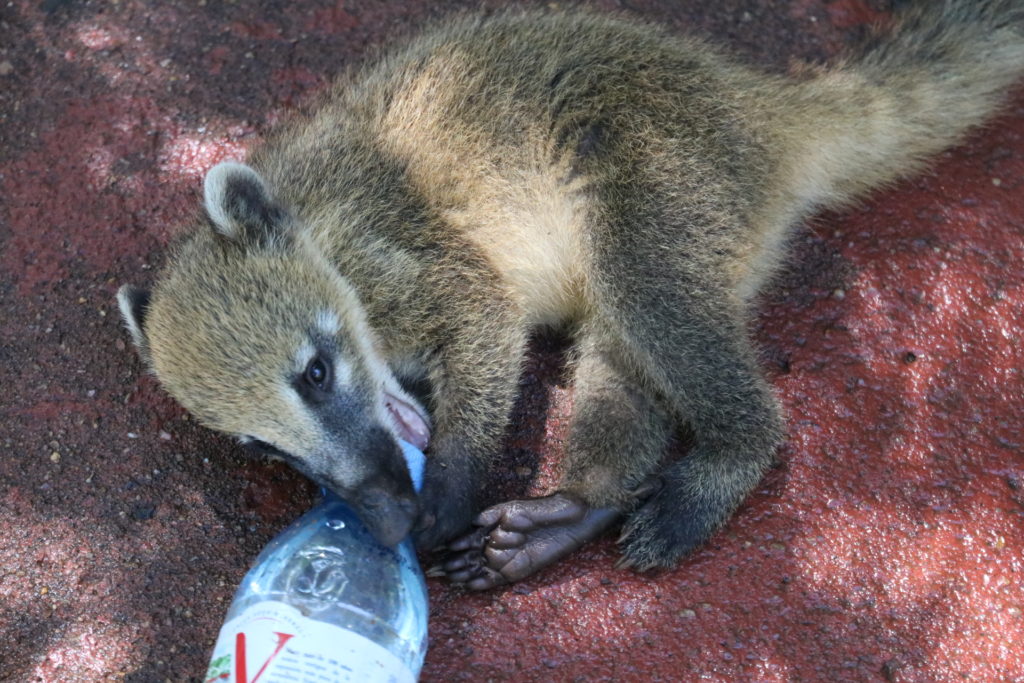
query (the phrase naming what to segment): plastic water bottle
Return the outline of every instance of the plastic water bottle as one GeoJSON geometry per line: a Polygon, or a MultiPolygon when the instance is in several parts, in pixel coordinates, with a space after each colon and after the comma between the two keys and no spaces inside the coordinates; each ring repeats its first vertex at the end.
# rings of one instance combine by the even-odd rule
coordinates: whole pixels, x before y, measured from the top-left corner
{"type": "MultiPolygon", "coordinates": [[[[259,683],[359,681],[415,682],[423,663],[427,644],[427,598],[425,582],[409,538],[393,549],[381,545],[342,500],[326,492],[324,500],[271,541],[257,558],[236,593],[216,643],[204,682],[259,683]]],[[[401,442],[417,491],[422,482],[423,454],[411,444],[401,442]]]]}

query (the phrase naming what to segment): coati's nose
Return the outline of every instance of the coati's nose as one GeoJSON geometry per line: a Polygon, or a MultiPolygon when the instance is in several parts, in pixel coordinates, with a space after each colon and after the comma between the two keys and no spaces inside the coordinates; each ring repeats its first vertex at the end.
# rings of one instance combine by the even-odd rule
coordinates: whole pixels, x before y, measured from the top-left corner
{"type": "Polygon", "coordinates": [[[366,474],[358,481],[345,481],[328,473],[320,478],[321,483],[331,489],[349,504],[369,531],[384,545],[393,547],[403,540],[410,532],[418,513],[418,501],[402,450],[391,432],[378,425],[371,425],[358,437],[344,456],[357,461],[366,474]]]}
{"type": "Polygon", "coordinates": [[[381,543],[390,547],[398,544],[409,534],[418,513],[418,502],[401,449],[392,435],[381,427],[375,426],[369,430],[363,451],[363,457],[372,464],[372,473],[357,488],[355,509],[367,527],[381,543]]]}
{"type": "Polygon", "coordinates": [[[362,489],[354,506],[361,519],[373,535],[385,546],[392,547],[401,542],[410,532],[418,511],[417,500],[412,492],[408,495],[397,494],[387,491],[383,487],[367,486],[362,489]]]}

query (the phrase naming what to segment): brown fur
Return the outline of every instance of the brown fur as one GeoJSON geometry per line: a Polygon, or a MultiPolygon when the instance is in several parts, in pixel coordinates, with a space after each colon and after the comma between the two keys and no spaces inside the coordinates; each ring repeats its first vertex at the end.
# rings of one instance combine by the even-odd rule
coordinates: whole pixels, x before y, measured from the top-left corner
{"type": "Polygon", "coordinates": [[[475,510],[480,476],[498,448],[514,396],[527,337],[537,325],[569,325],[576,335],[576,399],[563,488],[592,506],[616,507],[627,513],[623,552],[637,566],[668,565],[709,537],[760,479],[784,433],[779,409],[757,367],[746,333],[749,302],[783,257],[790,228],[821,207],[841,205],[913,169],[988,117],[1024,68],[1022,5],[1018,0],[943,0],[911,8],[885,37],[823,70],[791,79],[765,74],[726,58],[702,41],[596,14],[527,12],[460,18],[340,81],[311,118],[288,125],[252,154],[258,177],[216,175],[206,197],[211,220],[199,220],[147,299],[128,289],[120,298],[132,334],[166,389],[211,427],[270,444],[311,475],[354,497],[369,488],[392,503],[392,536],[408,528],[408,484],[382,483],[395,475],[394,453],[353,425],[361,420],[392,433],[381,391],[416,404],[397,384],[430,386],[423,404],[434,426],[424,489],[419,501],[420,541],[431,545],[464,529],[475,510]],[[315,406],[287,388],[310,358],[297,350],[312,344],[333,359],[339,383],[315,406]],[[668,435],[682,424],[691,424],[696,440],[690,456],[661,468],[668,435]],[[653,473],[664,481],[662,488],[639,507],[629,493],[653,473]],[[325,310],[340,323],[334,334],[309,333],[325,310]],[[389,475],[371,457],[384,451],[389,475]]]}

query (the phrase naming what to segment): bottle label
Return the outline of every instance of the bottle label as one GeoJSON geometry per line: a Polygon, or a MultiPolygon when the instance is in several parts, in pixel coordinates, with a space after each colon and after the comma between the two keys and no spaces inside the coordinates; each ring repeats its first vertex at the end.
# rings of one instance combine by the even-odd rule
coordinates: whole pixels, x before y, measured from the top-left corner
{"type": "Polygon", "coordinates": [[[413,683],[416,677],[401,660],[382,646],[357,633],[303,616],[296,607],[277,601],[264,601],[251,606],[222,626],[204,681],[208,683],[318,683],[378,681],[384,683],[413,683]]]}

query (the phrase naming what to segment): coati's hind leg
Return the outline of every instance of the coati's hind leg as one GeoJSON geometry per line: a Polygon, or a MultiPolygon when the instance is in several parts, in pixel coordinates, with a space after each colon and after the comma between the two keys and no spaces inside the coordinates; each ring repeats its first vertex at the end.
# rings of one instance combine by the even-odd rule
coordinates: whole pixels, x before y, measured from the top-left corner
{"type": "Polygon", "coordinates": [[[668,567],[704,542],[731,514],[768,469],[784,431],[777,403],[756,365],[755,355],[747,335],[745,310],[733,292],[724,283],[726,269],[709,262],[694,263],[686,254],[685,242],[701,238],[682,227],[671,236],[683,235],[677,250],[659,252],[634,242],[632,254],[617,240],[629,238],[620,232],[602,236],[611,244],[602,252],[606,270],[614,274],[614,289],[598,303],[611,319],[618,318],[619,333],[633,361],[694,431],[694,443],[687,456],[666,466],[659,474],[663,486],[627,518],[621,540],[625,563],[640,569],[668,567]]]}
{"type": "Polygon", "coordinates": [[[592,320],[578,337],[574,405],[561,492],[541,498],[509,501],[490,507],[476,518],[476,529],[448,545],[452,553],[438,569],[452,580],[477,590],[517,581],[560,559],[602,533],[657,488],[657,481],[647,478],[664,453],[672,423],[669,414],[642,389],[627,370],[613,334],[603,321],[592,320]]]}

